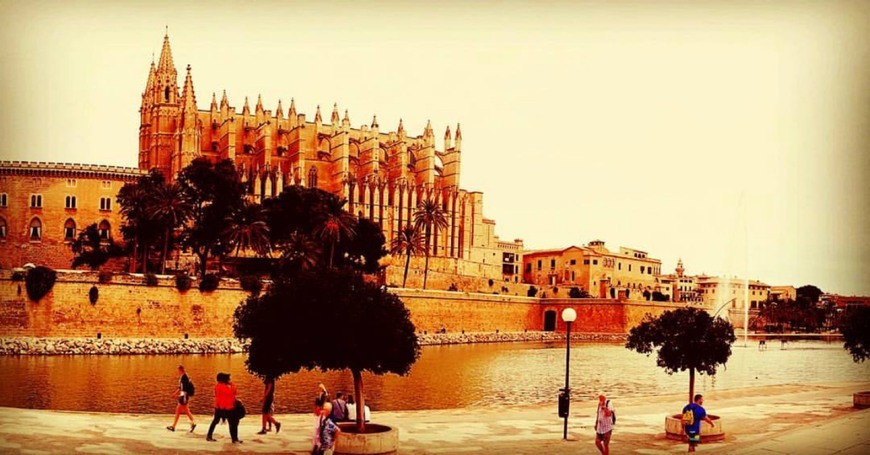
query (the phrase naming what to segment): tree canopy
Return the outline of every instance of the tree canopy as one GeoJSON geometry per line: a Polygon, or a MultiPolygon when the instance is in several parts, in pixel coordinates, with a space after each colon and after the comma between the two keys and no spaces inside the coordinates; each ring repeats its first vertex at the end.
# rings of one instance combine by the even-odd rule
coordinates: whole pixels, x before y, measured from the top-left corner
{"type": "Polygon", "coordinates": [[[97,224],[93,223],[80,231],[74,241],[69,244],[74,256],[72,263],[72,268],[75,269],[84,264],[93,270],[97,270],[111,258],[123,255],[122,249],[113,242],[111,238],[102,238],[99,231],[97,224]]]}
{"type": "MultiPolygon", "coordinates": [[[[362,393],[361,372],[407,374],[419,355],[420,350],[409,312],[399,298],[365,279],[358,271],[344,268],[326,268],[318,270],[297,269],[280,277],[262,296],[249,298],[238,307],[234,315],[234,333],[237,338],[251,340],[246,366],[257,376],[277,378],[284,374],[297,372],[301,369],[341,370],[350,369],[353,374],[359,408],[363,409],[364,398],[362,393]],[[341,330],[329,330],[335,321],[342,321],[341,330]]],[[[364,419],[357,423],[364,426],[364,419]]]]}
{"type": "Polygon", "coordinates": [[[862,362],[870,357],[870,307],[858,307],[847,309],[842,318],[840,326],[840,331],[843,335],[845,341],[844,348],[852,355],[854,362],[862,362]]]}
{"type": "Polygon", "coordinates": [[[653,351],[657,351],[657,365],[662,368],[669,374],[689,370],[690,374],[690,385],[689,396],[691,401],[694,391],[694,375],[695,371],[715,376],[718,365],[725,365],[731,354],[731,345],[735,340],[734,329],[730,322],[718,317],[714,319],[705,311],[695,308],[681,308],[664,312],[658,317],[648,317],[639,325],[631,329],[625,347],[643,354],[650,355],[653,351]]]}

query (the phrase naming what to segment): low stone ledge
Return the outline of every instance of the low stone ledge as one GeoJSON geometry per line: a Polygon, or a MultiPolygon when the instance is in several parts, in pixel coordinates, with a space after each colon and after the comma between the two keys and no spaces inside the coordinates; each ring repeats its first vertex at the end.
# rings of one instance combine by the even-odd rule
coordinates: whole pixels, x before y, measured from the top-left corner
{"type": "Polygon", "coordinates": [[[127,355],[169,354],[241,353],[247,351],[248,343],[242,343],[235,339],[221,338],[199,339],[176,339],[154,338],[143,339],[133,338],[10,338],[0,338],[0,355],[83,355],[104,354],[127,355]]]}
{"type": "MultiPolygon", "coordinates": [[[[527,332],[487,332],[447,333],[417,334],[420,344],[424,346],[433,345],[467,344],[480,343],[527,342],[550,342],[565,341],[566,337],[565,333],[553,332],[529,331],[527,332]]],[[[592,334],[581,333],[571,335],[573,341],[609,341],[620,342],[626,340],[627,334],[596,333],[592,334]]]]}
{"type": "Polygon", "coordinates": [[[342,431],[341,435],[336,441],[335,453],[343,455],[378,455],[393,454],[397,453],[399,445],[399,432],[398,428],[375,424],[366,424],[366,433],[355,433],[355,424],[340,424],[342,431]]]}
{"type": "MultiPolygon", "coordinates": [[[[701,441],[704,442],[724,440],[725,436],[722,420],[719,416],[711,415],[707,415],[713,422],[712,426],[708,423],[704,421],[701,422],[701,441]]],[[[687,438],[684,427],[682,423],[682,414],[667,416],[665,422],[666,438],[674,440],[680,440],[686,442],[687,438]]]]}
{"type": "Polygon", "coordinates": [[[853,405],[855,408],[862,409],[870,408],[870,391],[860,391],[862,392],[857,392],[853,394],[853,405]]]}

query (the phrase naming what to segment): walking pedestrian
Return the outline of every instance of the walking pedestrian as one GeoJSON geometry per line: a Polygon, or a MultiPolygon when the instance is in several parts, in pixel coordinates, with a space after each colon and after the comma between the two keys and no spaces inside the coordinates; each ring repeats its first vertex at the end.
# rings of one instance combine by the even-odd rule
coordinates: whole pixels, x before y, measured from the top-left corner
{"type": "Polygon", "coordinates": [[[193,416],[189,408],[189,400],[194,394],[194,388],[193,384],[186,373],[183,365],[179,365],[177,371],[179,378],[179,384],[173,395],[173,399],[177,399],[177,402],[173,424],[167,427],[168,430],[174,432],[180,416],[183,412],[188,418],[191,426],[190,429],[191,434],[195,430],[196,426],[193,416]]]}
{"type": "Polygon", "coordinates": [[[229,432],[233,443],[242,443],[238,436],[239,417],[235,411],[237,392],[236,386],[230,381],[230,374],[226,373],[218,373],[215,386],[215,413],[207,434],[206,441],[216,441],[213,437],[214,430],[219,421],[223,419],[229,424],[229,432]]]}
{"type": "Polygon", "coordinates": [[[261,431],[256,434],[264,435],[271,429],[267,429],[267,423],[270,428],[273,423],[276,430],[276,434],[280,432],[281,427],[281,423],[275,420],[273,416],[274,412],[274,403],[275,381],[271,376],[264,379],[264,395],[261,401],[263,405],[262,408],[262,426],[261,431]]]}
{"type": "Polygon", "coordinates": [[[315,436],[315,445],[312,453],[316,455],[333,455],[336,440],[341,431],[337,424],[331,419],[332,409],[332,404],[326,401],[323,405],[315,436]]]}
{"type": "Polygon", "coordinates": [[[615,421],[615,412],[613,406],[603,393],[599,393],[599,400],[596,415],[596,421],[595,426],[596,436],[595,443],[598,450],[604,455],[609,455],[609,446],[615,421]]]}
{"type": "Polygon", "coordinates": [[[702,420],[713,426],[713,421],[707,415],[705,408],[703,406],[703,396],[697,393],[694,397],[694,402],[687,405],[683,408],[683,415],[682,419],[687,437],[689,447],[687,452],[696,452],[696,446],[700,443],[700,424],[702,420]]]}

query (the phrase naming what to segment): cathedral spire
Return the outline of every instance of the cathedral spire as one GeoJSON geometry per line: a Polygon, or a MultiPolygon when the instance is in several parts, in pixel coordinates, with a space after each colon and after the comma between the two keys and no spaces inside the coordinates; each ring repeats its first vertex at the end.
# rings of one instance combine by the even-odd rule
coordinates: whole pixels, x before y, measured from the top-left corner
{"type": "Polygon", "coordinates": [[[297,115],[296,107],[295,106],[295,99],[291,97],[291,102],[290,107],[288,111],[288,118],[290,118],[295,119],[297,115]]]}
{"type": "Polygon", "coordinates": [[[152,57],[152,60],[146,85],[145,94],[149,94],[153,89],[156,83],[156,67],[152,57]]]}
{"type": "Polygon", "coordinates": [[[248,98],[246,95],[243,107],[243,112],[242,110],[243,115],[250,115],[250,110],[249,105],[248,98]]]}
{"type": "Polygon", "coordinates": [[[334,106],[331,117],[331,124],[334,125],[338,125],[340,122],[339,112],[338,110],[337,103],[335,103],[334,106]]]}
{"type": "Polygon", "coordinates": [[[168,29],[164,38],[162,49],[159,60],[158,71],[175,71],[171,50],[169,38],[168,29]]]}
{"type": "Polygon", "coordinates": [[[403,121],[400,117],[400,119],[397,130],[397,134],[401,136],[405,132],[403,124],[403,121]]]}
{"type": "Polygon", "coordinates": [[[257,113],[260,113],[264,111],[264,109],[262,101],[261,94],[258,94],[258,100],[255,109],[257,113]]]}
{"type": "Polygon", "coordinates": [[[452,141],[451,132],[449,125],[448,125],[445,132],[444,141],[444,150],[445,152],[453,147],[452,141]]]}
{"type": "Polygon", "coordinates": [[[343,123],[350,123],[349,114],[348,110],[346,109],[344,114],[343,123]]]}
{"type": "Polygon", "coordinates": [[[216,111],[218,110],[218,106],[216,98],[216,94],[214,91],[213,94],[210,109],[212,111],[216,111]]]}
{"type": "Polygon", "coordinates": [[[374,115],[373,118],[371,126],[373,128],[378,128],[379,126],[378,124],[376,115],[374,115]]]}
{"type": "Polygon", "coordinates": [[[314,121],[315,121],[315,123],[321,122],[322,124],[322,117],[320,107],[321,106],[317,105],[317,108],[314,121]]]}
{"type": "Polygon", "coordinates": [[[284,115],[283,116],[283,111],[281,99],[279,99],[278,104],[276,110],[276,118],[282,119],[284,115]]]}
{"type": "Polygon", "coordinates": [[[457,123],[455,139],[461,139],[462,136],[461,133],[460,125],[461,124],[457,123]]]}
{"type": "Polygon", "coordinates": [[[191,73],[191,66],[187,65],[186,69],[187,69],[182,96],[182,101],[185,111],[190,110],[191,112],[195,112],[197,108],[191,73]]]}
{"type": "Polygon", "coordinates": [[[426,126],[424,130],[424,137],[433,137],[434,135],[433,129],[431,124],[431,120],[428,120],[426,126]]]}

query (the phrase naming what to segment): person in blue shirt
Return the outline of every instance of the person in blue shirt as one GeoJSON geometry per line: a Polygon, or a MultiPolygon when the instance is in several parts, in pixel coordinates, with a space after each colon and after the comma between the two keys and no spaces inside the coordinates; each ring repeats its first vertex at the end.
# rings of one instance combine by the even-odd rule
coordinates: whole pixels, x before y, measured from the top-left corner
{"type": "Polygon", "coordinates": [[[683,413],[691,409],[694,417],[692,425],[685,425],[685,431],[688,439],[689,447],[688,452],[696,452],[696,447],[700,442],[700,425],[702,420],[705,421],[711,425],[713,425],[712,421],[707,415],[706,410],[702,407],[703,403],[703,396],[697,393],[694,397],[694,402],[687,405],[683,408],[683,413]]]}

